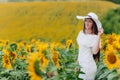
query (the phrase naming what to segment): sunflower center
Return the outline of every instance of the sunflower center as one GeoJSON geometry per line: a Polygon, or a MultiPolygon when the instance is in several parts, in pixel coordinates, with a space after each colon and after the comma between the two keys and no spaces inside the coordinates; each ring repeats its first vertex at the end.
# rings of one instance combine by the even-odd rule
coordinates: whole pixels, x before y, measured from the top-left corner
{"type": "Polygon", "coordinates": [[[9,66],[9,60],[8,56],[5,55],[4,59],[5,57],[5,64],[8,64],[9,66]]]}
{"type": "Polygon", "coordinates": [[[5,63],[9,65],[9,60],[7,59],[6,58],[5,63]]]}
{"type": "Polygon", "coordinates": [[[114,64],[116,61],[117,60],[115,55],[111,53],[110,53],[107,58],[108,61],[112,64],[114,64]]]}
{"type": "Polygon", "coordinates": [[[16,56],[14,52],[13,54],[11,51],[10,55],[11,55],[14,60],[16,56]]]}

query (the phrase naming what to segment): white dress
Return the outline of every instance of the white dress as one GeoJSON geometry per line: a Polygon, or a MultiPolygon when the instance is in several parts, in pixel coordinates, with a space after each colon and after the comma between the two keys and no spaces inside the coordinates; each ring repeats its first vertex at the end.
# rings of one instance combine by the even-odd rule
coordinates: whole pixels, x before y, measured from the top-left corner
{"type": "Polygon", "coordinates": [[[96,73],[97,69],[97,67],[93,57],[92,48],[96,43],[98,40],[98,36],[96,35],[84,34],[83,31],[80,31],[77,38],[77,42],[79,46],[79,51],[78,58],[79,64],[81,67],[81,71],[82,71],[86,74],[79,74],[79,76],[78,77],[83,79],[84,80],[94,80],[95,78],[96,73]]]}

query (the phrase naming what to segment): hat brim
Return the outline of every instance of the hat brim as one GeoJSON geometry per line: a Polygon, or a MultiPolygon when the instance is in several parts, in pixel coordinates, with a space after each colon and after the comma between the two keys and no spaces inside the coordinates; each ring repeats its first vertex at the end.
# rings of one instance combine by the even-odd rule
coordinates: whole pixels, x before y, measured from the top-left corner
{"type": "Polygon", "coordinates": [[[89,16],[76,16],[77,19],[80,19],[85,20],[86,18],[90,18],[94,20],[96,24],[98,29],[101,28],[102,28],[102,24],[101,23],[98,19],[92,18],[89,16]]]}

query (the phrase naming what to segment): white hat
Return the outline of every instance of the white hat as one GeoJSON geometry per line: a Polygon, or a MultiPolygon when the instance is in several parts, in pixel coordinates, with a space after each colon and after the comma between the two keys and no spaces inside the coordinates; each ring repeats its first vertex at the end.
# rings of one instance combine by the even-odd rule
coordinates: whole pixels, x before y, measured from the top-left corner
{"type": "Polygon", "coordinates": [[[81,19],[85,20],[85,18],[90,18],[94,20],[96,24],[98,29],[103,27],[102,26],[102,25],[98,18],[98,17],[95,13],[91,12],[86,15],[88,16],[76,16],[77,19],[81,19]]]}

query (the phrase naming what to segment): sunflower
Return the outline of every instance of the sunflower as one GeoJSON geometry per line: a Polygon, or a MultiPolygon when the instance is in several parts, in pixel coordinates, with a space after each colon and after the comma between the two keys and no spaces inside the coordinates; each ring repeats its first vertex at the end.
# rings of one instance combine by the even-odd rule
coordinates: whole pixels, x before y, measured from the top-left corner
{"type": "Polygon", "coordinates": [[[24,44],[23,42],[19,42],[17,43],[18,49],[19,49],[26,46],[24,44]]]}
{"type": "Polygon", "coordinates": [[[3,46],[7,46],[7,45],[9,42],[9,40],[0,40],[0,42],[3,46]]]}
{"type": "Polygon", "coordinates": [[[108,51],[114,51],[114,49],[113,45],[109,44],[108,43],[105,51],[105,52],[108,51]]]}
{"type": "Polygon", "coordinates": [[[48,43],[38,42],[36,42],[36,48],[39,52],[43,52],[44,51],[48,48],[48,43]]]}
{"type": "Polygon", "coordinates": [[[9,54],[8,51],[4,50],[3,53],[4,51],[4,56],[2,58],[3,67],[8,69],[12,69],[11,63],[9,58],[9,54]]]}
{"type": "Polygon", "coordinates": [[[59,53],[56,51],[52,51],[52,55],[53,53],[52,58],[52,59],[54,63],[57,67],[59,69],[60,69],[59,58],[59,53]]]}
{"type": "Polygon", "coordinates": [[[101,51],[104,53],[107,47],[107,43],[103,42],[101,44],[102,48],[101,46],[101,51]]]}
{"type": "Polygon", "coordinates": [[[52,42],[50,45],[50,48],[56,48],[54,47],[63,48],[66,47],[61,43],[56,42],[52,42]]]}
{"type": "Polygon", "coordinates": [[[27,69],[30,75],[30,80],[42,80],[41,73],[42,72],[38,69],[40,68],[39,63],[39,59],[38,58],[39,54],[34,52],[35,53],[31,53],[28,58],[27,61],[29,65],[28,64],[27,69]]]}
{"type": "Polygon", "coordinates": [[[67,48],[70,48],[72,45],[72,40],[67,40],[66,43],[67,48]]]}
{"type": "Polygon", "coordinates": [[[109,69],[118,68],[119,62],[119,58],[115,51],[114,50],[112,51],[107,51],[105,52],[104,61],[108,68],[109,69]]]}
{"type": "Polygon", "coordinates": [[[109,36],[108,40],[108,44],[113,44],[113,43],[116,39],[116,34],[112,33],[113,34],[109,36]]]}
{"type": "Polygon", "coordinates": [[[30,43],[33,44],[36,42],[35,38],[34,40],[33,38],[30,43]]]}
{"type": "Polygon", "coordinates": [[[119,51],[120,51],[120,36],[117,36],[116,40],[113,42],[113,46],[119,51]]]}
{"type": "Polygon", "coordinates": [[[26,52],[31,52],[31,49],[32,45],[26,45],[25,48],[26,48],[26,52]]]}
{"type": "Polygon", "coordinates": [[[17,54],[15,52],[9,52],[11,58],[14,64],[15,60],[16,62],[17,54]]]}
{"type": "Polygon", "coordinates": [[[46,67],[47,66],[49,61],[44,57],[46,56],[42,57],[40,60],[40,63],[42,67],[46,67]]]}
{"type": "Polygon", "coordinates": [[[120,51],[120,45],[118,41],[114,41],[113,44],[114,48],[116,48],[116,50],[120,51]]]}
{"type": "Polygon", "coordinates": [[[21,57],[19,58],[23,60],[26,59],[26,56],[23,54],[22,54],[18,57],[21,57]]]}
{"type": "Polygon", "coordinates": [[[40,65],[39,63],[40,67],[40,70],[44,72],[45,68],[46,69],[49,62],[49,60],[45,57],[43,53],[40,53],[40,58],[39,56],[40,60],[40,65]]]}

